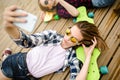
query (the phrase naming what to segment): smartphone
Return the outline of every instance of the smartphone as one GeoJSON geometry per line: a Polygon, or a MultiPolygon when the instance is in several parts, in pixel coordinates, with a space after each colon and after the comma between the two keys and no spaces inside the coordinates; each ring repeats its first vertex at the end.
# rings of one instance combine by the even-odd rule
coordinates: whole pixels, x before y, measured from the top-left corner
{"type": "Polygon", "coordinates": [[[37,21],[37,16],[34,15],[23,10],[18,9],[18,10],[15,11],[18,12],[22,12],[20,13],[24,12],[28,14],[27,16],[23,17],[17,17],[20,18],[24,18],[24,19],[28,21],[26,23],[14,22],[13,24],[20,28],[25,30],[29,32],[32,32],[34,28],[37,21]]]}

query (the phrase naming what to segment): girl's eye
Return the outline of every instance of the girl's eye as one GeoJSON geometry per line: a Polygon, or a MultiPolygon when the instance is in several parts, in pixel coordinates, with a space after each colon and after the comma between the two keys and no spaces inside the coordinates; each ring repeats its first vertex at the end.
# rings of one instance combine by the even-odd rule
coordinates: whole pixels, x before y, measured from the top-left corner
{"type": "Polygon", "coordinates": [[[45,0],[44,3],[46,5],[49,3],[47,2],[49,1],[45,0]]]}
{"type": "Polygon", "coordinates": [[[66,31],[66,35],[69,36],[70,34],[70,29],[67,29],[66,31]]]}
{"type": "Polygon", "coordinates": [[[76,38],[72,37],[71,40],[71,42],[76,43],[77,42],[76,38]]]}

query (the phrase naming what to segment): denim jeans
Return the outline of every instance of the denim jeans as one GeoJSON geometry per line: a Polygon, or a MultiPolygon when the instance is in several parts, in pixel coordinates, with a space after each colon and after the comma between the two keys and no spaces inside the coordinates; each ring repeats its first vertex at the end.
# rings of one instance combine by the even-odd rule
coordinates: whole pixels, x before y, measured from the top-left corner
{"type": "Polygon", "coordinates": [[[94,7],[105,7],[113,4],[116,0],[92,0],[92,3],[94,7]]]}
{"type": "Polygon", "coordinates": [[[2,64],[2,65],[1,69],[3,73],[6,77],[13,78],[13,80],[30,80],[30,77],[29,79],[27,75],[29,72],[27,68],[26,59],[26,53],[23,53],[19,52],[19,53],[8,56],[2,64]]]}

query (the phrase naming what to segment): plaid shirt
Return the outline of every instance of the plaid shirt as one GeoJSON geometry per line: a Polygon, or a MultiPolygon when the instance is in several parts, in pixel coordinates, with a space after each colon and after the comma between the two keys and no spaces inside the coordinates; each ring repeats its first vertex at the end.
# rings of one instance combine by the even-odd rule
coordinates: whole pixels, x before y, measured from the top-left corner
{"type": "MultiPolygon", "coordinates": [[[[56,33],[56,31],[48,30],[46,31],[44,31],[40,33],[30,34],[32,35],[27,35],[21,31],[21,35],[20,39],[17,40],[13,40],[17,43],[16,44],[25,48],[30,48],[41,45],[46,46],[50,44],[53,44],[53,46],[60,44],[63,38],[63,36],[60,36],[62,35],[56,33]]],[[[66,58],[64,64],[64,66],[57,72],[62,71],[66,71],[64,70],[68,67],[70,67],[70,74],[71,72],[70,76],[70,80],[75,80],[75,79],[81,68],[83,64],[82,63],[82,62],[77,59],[76,56],[75,50],[73,48],[69,48],[66,54],[66,58]]]]}
{"type": "MultiPolygon", "coordinates": [[[[81,6],[87,6],[85,7],[89,8],[93,7],[92,2],[91,0],[63,0],[65,1],[77,8],[81,6]]],[[[68,11],[61,5],[59,4],[55,7],[57,7],[57,13],[60,17],[67,18],[72,18],[73,16],[68,13],[68,11]]]]}

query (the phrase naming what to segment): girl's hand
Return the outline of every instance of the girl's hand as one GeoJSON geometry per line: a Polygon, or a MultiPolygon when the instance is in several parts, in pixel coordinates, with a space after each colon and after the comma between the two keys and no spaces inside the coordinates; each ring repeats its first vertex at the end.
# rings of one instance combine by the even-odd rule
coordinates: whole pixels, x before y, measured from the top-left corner
{"type": "Polygon", "coordinates": [[[94,36],[94,40],[91,40],[93,43],[91,46],[87,47],[83,44],[82,45],[84,49],[85,55],[86,57],[90,57],[97,43],[97,41],[95,37],[94,36]]]}
{"type": "Polygon", "coordinates": [[[4,26],[15,26],[11,23],[16,22],[26,22],[26,20],[19,18],[17,17],[27,16],[27,13],[19,13],[14,10],[18,9],[18,7],[14,5],[12,6],[11,6],[5,9],[5,10],[3,14],[3,22],[4,26]]]}

